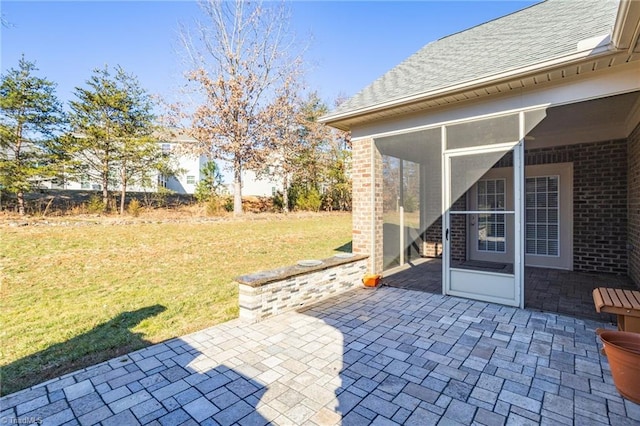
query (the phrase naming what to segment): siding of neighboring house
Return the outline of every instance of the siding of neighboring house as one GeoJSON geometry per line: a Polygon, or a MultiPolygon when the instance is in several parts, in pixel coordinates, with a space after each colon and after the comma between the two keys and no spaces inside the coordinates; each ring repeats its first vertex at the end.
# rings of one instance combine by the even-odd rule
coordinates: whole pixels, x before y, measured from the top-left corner
{"type": "MultiPolygon", "coordinates": [[[[267,177],[258,177],[255,172],[247,170],[242,172],[242,196],[248,196],[271,197],[277,192],[282,191],[282,183],[273,178],[267,177]]],[[[233,183],[229,187],[231,193],[233,193],[233,183]]]]}
{"type": "Polygon", "coordinates": [[[169,177],[166,181],[166,188],[180,194],[194,194],[197,184],[203,177],[201,172],[207,161],[206,155],[198,155],[178,154],[176,157],[177,167],[181,172],[176,176],[169,177]]]}
{"type": "Polygon", "coordinates": [[[628,275],[636,285],[640,285],[640,123],[635,129],[628,138],[628,177],[628,242],[630,249],[628,253],[628,275]]]}
{"type": "MultiPolygon", "coordinates": [[[[144,187],[140,185],[128,185],[127,192],[157,192],[159,185],[179,194],[194,194],[197,183],[202,179],[202,170],[207,160],[205,155],[193,155],[184,153],[180,153],[174,148],[181,143],[161,143],[164,152],[173,156],[176,163],[175,165],[180,171],[179,175],[166,178],[154,171],[148,176],[151,183],[151,187],[144,187]]],[[[85,191],[102,190],[101,182],[89,179],[80,181],[68,180],[63,184],[56,181],[45,181],[39,186],[50,189],[79,190],[85,191]]],[[[114,192],[120,190],[120,183],[117,180],[108,188],[114,192]]]]}

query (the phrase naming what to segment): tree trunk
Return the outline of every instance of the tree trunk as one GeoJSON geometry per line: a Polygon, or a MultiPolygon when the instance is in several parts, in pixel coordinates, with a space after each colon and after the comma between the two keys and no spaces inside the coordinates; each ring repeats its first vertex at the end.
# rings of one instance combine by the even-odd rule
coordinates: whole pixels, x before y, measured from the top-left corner
{"type": "Polygon", "coordinates": [[[240,160],[236,158],[234,162],[234,216],[239,216],[243,214],[242,203],[242,192],[241,165],[240,160]]]}
{"type": "Polygon", "coordinates": [[[126,167],[126,162],[123,161],[122,167],[121,178],[121,186],[122,186],[121,190],[120,209],[119,208],[120,215],[124,215],[125,205],[126,190],[127,186],[126,167]]]}
{"type": "Polygon", "coordinates": [[[19,190],[16,195],[17,195],[18,209],[19,214],[23,216],[26,214],[25,206],[24,193],[22,190],[19,190]]]}
{"type": "Polygon", "coordinates": [[[109,203],[108,184],[108,173],[103,172],[102,179],[102,195],[104,207],[103,205],[103,211],[107,211],[109,203]]]}
{"type": "Polygon", "coordinates": [[[289,210],[289,206],[288,185],[288,177],[286,173],[285,174],[283,180],[283,212],[288,214],[289,210]]]}
{"type": "Polygon", "coordinates": [[[120,205],[120,214],[123,215],[124,215],[125,207],[126,187],[127,187],[126,179],[123,179],[122,184],[121,196],[120,205]]]}

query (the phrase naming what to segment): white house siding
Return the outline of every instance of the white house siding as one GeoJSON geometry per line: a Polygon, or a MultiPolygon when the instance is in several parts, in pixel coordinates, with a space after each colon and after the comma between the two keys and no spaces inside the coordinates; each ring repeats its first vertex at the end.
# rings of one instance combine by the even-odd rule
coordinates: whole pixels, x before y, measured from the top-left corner
{"type": "MultiPolygon", "coordinates": [[[[127,192],[154,192],[158,190],[158,186],[162,186],[178,194],[194,194],[197,183],[203,178],[202,170],[207,160],[206,156],[183,153],[180,153],[178,148],[181,144],[187,142],[170,143],[162,142],[161,147],[174,158],[175,165],[180,172],[177,176],[166,178],[154,171],[150,178],[151,185],[147,188],[140,185],[128,185],[127,192]]],[[[101,182],[93,180],[80,182],[71,180],[67,180],[63,184],[50,181],[45,181],[40,184],[40,188],[51,189],[59,189],[85,191],[97,191],[102,189],[101,182]]],[[[114,182],[109,189],[118,192],[121,188],[118,182],[114,182]]]]}
{"type": "Polygon", "coordinates": [[[259,178],[254,171],[246,171],[242,173],[242,192],[243,196],[250,196],[271,197],[277,192],[282,192],[282,183],[268,177],[259,178]]]}

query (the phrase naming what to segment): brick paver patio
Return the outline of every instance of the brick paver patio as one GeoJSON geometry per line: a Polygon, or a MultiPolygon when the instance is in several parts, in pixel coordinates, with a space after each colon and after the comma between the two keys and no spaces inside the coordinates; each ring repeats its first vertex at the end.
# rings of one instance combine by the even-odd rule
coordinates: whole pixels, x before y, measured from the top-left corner
{"type": "MultiPolygon", "coordinates": [[[[639,290],[627,276],[598,273],[591,273],[530,267],[526,267],[524,280],[525,302],[525,308],[532,310],[565,314],[574,317],[591,319],[616,323],[615,315],[596,313],[592,296],[593,289],[597,287],[609,287],[633,290],[639,290]]],[[[384,281],[385,285],[394,287],[442,294],[442,264],[440,259],[423,258],[399,268],[386,272],[384,281]]]]}
{"type": "Polygon", "coordinates": [[[375,290],[356,289],[300,312],[287,313],[251,326],[236,320],[138,351],[2,398],[0,402],[0,425],[40,420],[46,425],[73,424],[134,425],[223,424],[258,425],[262,424],[375,425],[397,424],[420,425],[443,424],[553,424],[637,425],[640,421],[640,406],[621,398],[613,385],[606,357],[601,355],[594,329],[604,324],[555,314],[530,311],[410,290],[383,287],[375,290]]]}

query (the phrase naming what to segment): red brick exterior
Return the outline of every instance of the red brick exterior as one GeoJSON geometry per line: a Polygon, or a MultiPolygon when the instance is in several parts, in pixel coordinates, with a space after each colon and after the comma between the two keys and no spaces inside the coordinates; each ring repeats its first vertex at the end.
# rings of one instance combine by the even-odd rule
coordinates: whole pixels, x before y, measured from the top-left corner
{"type": "MultiPolygon", "coordinates": [[[[573,162],[574,177],[573,211],[574,254],[573,266],[576,271],[629,274],[635,282],[640,283],[640,131],[637,127],[628,140],[619,140],[580,144],[528,150],[525,155],[527,165],[573,162]],[[634,245],[635,249],[628,253],[627,244],[634,245]]],[[[371,157],[372,142],[369,138],[353,142],[353,253],[370,255],[372,230],[371,191],[372,178],[371,157]]],[[[375,252],[368,268],[369,272],[382,272],[382,159],[376,148],[375,153],[375,252]]],[[[438,256],[442,254],[441,222],[437,221],[427,231],[423,250],[426,256],[438,256]]],[[[452,256],[453,260],[464,260],[466,245],[458,234],[452,236],[454,242],[452,256]]],[[[498,166],[511,166],[510,157],[505,157],[498,166]]]]}
{"type": "Polygon", "coordinates": [[[352,251],[357,254],[371,255],[371,236],[375,234],[375,256],[369,257],[368,272],[373,273],[381,273],[383,266],[383,249],[382,244],[383,238],[382,199],[382,157],[376,148],[373,154],[375,163],[374,169],[375,177],[375,201],[374,212],[372,212],[372,195],[371,191],[372,179],[372,169],[371,165],[373,142],[370,138],[352,141],[352,180],[353,184],[352,191],[353,204],[352,209],[353,230],[352,237],[352,251]],[[375,229],[372,230],[372,217],[375,213],[375,229]]]}
{"type": "Polygon", "coordinates": [[[628,274],[635,284],[640,286],[640,123],[631,134],[628,140],[628,151],[627,159],[628,173],[627,177],[628,185],[628,213],[627,217],[628,229],[628,235],[627,240],[630,248],[628,252],[628,274]]]}
{"type": "Polygon", "coordinates": [[[593,143],[579,144],[526,151],[526,165],[547,164],[559,162],[573,162],[573,268],[577,271],[627,274],[627,140],[616,140],[593,143]]]}

